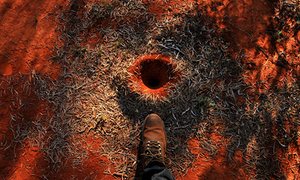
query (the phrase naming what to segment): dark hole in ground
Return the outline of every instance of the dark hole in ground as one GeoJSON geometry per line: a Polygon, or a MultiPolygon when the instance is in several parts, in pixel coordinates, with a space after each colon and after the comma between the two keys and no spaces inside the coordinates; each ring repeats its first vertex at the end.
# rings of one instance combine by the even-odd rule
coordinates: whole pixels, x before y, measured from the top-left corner
{"type": "Polygon", "coordinates": [[[157,89],[163,87],[170,79],[172,75],[172,65],[168,64],[168,63],[161,60],[151,60],[149,61],[145,61],[141,63],[141,77],[143,82],[148,88],[153,89],[157,89]]]}

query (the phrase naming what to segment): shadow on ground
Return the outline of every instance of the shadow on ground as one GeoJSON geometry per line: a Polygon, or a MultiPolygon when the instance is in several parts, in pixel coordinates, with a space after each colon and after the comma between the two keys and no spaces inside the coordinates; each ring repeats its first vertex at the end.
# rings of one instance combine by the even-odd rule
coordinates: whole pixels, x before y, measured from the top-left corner
{"type": "MultiPolygon", "coordinates": [[[[166,54],[184,63],[188,76],[183,78],[168,101],[164,103],[154,104],[141,99],[137,94],[131,92],[127,86],[127,82],[117,76],[111,84],[106,84],[116,91],[118,103],[123,115],[132,126],[141,124],[146,115],[152,112],[160,114],[166,125],[168,136],[168,164],[176,174],[180,174],[190,167],[195,156],[191,154],[188,145],[188,139],[193,138],[200,140],[200,147],[205,143],[210,149],[211,158],[218,157],[218,151],[210,141],[202,141],[203,134],[215,132],[215,124],[221,124],[223,129],[218,133],[229,140],[229,144],[224,144],[226,151],[226,167],[220,169],[217,164],[211,166],[204,173],[198,176],[207,178],[222,177],[225,170],[229,173],[224,176],[234,173],[236,169],[229,166],[236,151],[243,151],[243,161],[248,165],[246,169],[257,178],[286,178],[286,174],[283,170],[286,159],[282,159],[282,154],[288,153],[290,145],[295,145],[299,151],[298,134],[300,114],[299,101],[299,74],[297,74],[297,65],[281,54],[273,43],[282,43],[285,47],[286,37],[275,35],[280,31],[285,31],[285,27],[275,20],[275,7],[279,6],[280,1],[270,2],[255,1],[251,3],[233,1],[225,6],[224,11],[208,11],[208,7],[201,7],[197,2],[191,12],[178,13],[173,15],[182,19],[171,26],[161,27],[161,33],[153,35],[156,43],[157,53],[166,54]],[[265,80],[263,65],[267,60],[260,57],[270,57],[278,54],[276,61],[272,61],[276,66],[275,74],[268,81],[270,86],[262,94],[260,83],[265,80]],[[298,80],[294,84],[286,80],[278,89],[278,84],[289,71],[298,80]],[[244,76],[245,72],[256,72],[252,80],[246,82],[244,76]],[[261,44],[261,33],[266,40],[267,47],[261,44]],[[263,20],[255,21],[260,13],[264,14],[263,20]],[[248,57],[244,56],[248,52],[253,52],[254,56],[248,57]],[[220,21],[225,24],[225,28],[219,26],[220,21]],[[239,19],[240,14],[243,18],[239,19]]],[[[68,113],[71,104],[74,100],[70,94],[75,88],[71,86],[76,83],[73,76],[65,72],[76,71],[75,76],[84,74],[87,79],[97,75],[98,57],[84,58],[85,51],[80,44],[90,37],[93,33],[103,34],[109,29],[124,30],[126,26],[131,29],[127,33],[132,39],[128,38],[121,50],[136,49],[146,45],[147,35],[151,34],[149,25],[156,15],[151,13],[147,16],[120,16],[117,22],[113,21],[114,4],[105,6],[105,11],[94,6],[88,17],[83,18],[82,10],[87,4],[82,0],[72,0],[68,10],[60,17],[62,21],[61,27],[63,43],[62,47],[51,60],[63,66],[64,76],[60,77],[52,86],[48,86],[52,81],[40,74],[32,74],[33,79],[11,78],[1,77],[1,83],[11,89],[1,88],[1,107],[6,106],[12,109],[4,108],[6,114],[5,125],[6,130],[1,130],[1,161],[9,163],[10,167],[14,166],[15,160],[21,156],[20,146],[23,141],[35,135],[28,136],[28,132],[35,132],[34,128],[42,127],[46,137],[42,151],[45,156],[36,159],[37,165],[32,172],[50,178],[55,176],[61,166],[71,157],[69,139],[73,132],[69,122],[63,121],[74,117],[68,113]],[[53,104],[55,112],[65,112],[65,116],[48,119],[48,115],[39,117],[40,121],[36,120],[39,113],[39,98],[43,99],[51,104],[47,109],[51,109],[53,104]],[[6,112],[13,112],[19,116],[14,121],[6,112]],[[79,69],[73,69],[73,64],[85,62],[79,69]],[[23,98],[14,95],[26,93],[23,98]],[[20,102],[25,102],[20,106],[12,105],[20,102]],[[29,83],[27,87],[18,85],[29,83]],[[41,127],[35,124],[41,121],[41,127]],[[99,33],[94,29],[102,29],[99,33]],[[36,91],[40,98],[35,96],[36,91]]],[[[26,28],[30,29],[29,34],[19,30],[14,36],[17,42],[25,37],[25,50],[36,32],[34,28],[36,22],[34,18],[26,20],[26,28]]],[[[6,63],[13,54],[9,51],[13,45],[13,41],[8,41],[1,48],[0,63],[6,63]]],[[[5,1],[0,10],[0,17],[5,17],[11,5],[9,1],[5,1]]],[[[0,174],[4,177],[9,177],[15,170],[1,166],[0,174]]],[[[72,173],[78,173],[81,177],[88,176],[90,170],[81,174],[73,169],[72,173]]],[[[217,9],[222,3],[208,5],[217,9]]],[[[285,48],[288,53],[297,54],[296,50],[289,51],[285,48]]],[[[118,1],[119,6],[128,2],[118,1]]],[[[295,30],[293,37],[298,36],[295,30]]]]}
{"type": "MultiPolygon", "coordinates": [[[[254,176],[258,178],[284,178],[286,175],[283,169],[281,153],[288,153],[287,148],[291,145],[297,145],[298,141],[297,133],[299,125],[297,121],[299,109],[296,98],[299,87],[299,83],[291,86],[287,80],[280,89],[278,84],[289,69],[295,68],[295,64],[289,64],[280,54],[276,46],[279,37],[274,34],[283,30],[283,26],[276,22],[275,13],[275,8],[279,6],[279,2],[265,2],[259,1],[245,4],[243,9],[239,9],[244,2],[231,2],[227,6],[222,17],[226,27],[222,29],[216,25],[220,17],[206,16],[204,8],[191,15],[183,15],[183,21],[167,29],[162,30],[162,33],[155,38],[162,46],[159,52],[174,57],[178,57],[191,67],[191,75],[182,81],[177,90],[177,94],[167,102],[159,104],[155,104],[147,102],[137,95],[131,92],[125,83],[117,79],[112,85],[118,93],[119,103],[124,115],[128,117],[133,123],[139,123],[148,113],[155,112],[161,115],[165,122],[169,139],[168,150],[167,154],[171,161],[171,168],[179,170],[187,160],[194,158],[189,153],[187,145],[188,138],[196,137],[201,124],[208,122],[212,128],[214,123],[221,120],[225,130],[221,134],[230,139],[230,143],[226,145],[227,151],[227,160],[229,164],[237,150],[242,150],[245,160],[251,150],[255,151],[247,161],[253,166],[247,170],[254,172],[254,176]],[[264,56],[271,57],[278,54],[278,58],[275,62],[275,73],[268,85],[269,91],[262,94],[258,86],[254,88],[243,80],[245,71],[254,70],[247,68],[253,59],[244,56],[245,51],[253,51],[255,56],[252,58],[264,56]],[[229,50],[222,49],[222,38],[218,43],[215,37],[224,37],[225,42],[229,43],[229,50]],[[264,38],[270,39],[264,47],[260,43],[263,34],[264,38]],[[232,9],[237,9],[242,13],[241,17],[232,9]],[[253,14],[265,17],[258,21],[254,21],[259,18],[253,14]],[[251,147],[254,140],[256,142],[255,147],[251,147]],[[204,51],[209,48],[210,54],[204,51]],[[194,83],[197,81],[202,83],[194,83]]],[[[212,166],[203,177],[222,177],[222,174],[216,175],[220,171],[217,166],[212,166]]],[[[257,72],[254,81],[259,82],[266,80],[260,75],[264,70],[262,66],[253,65],[257,72]]],[[[265,59],[260,60],[256,64],[264,63],[265,59]]],[[[298,77],[294,70],[292,75],[298,77]]],[[[288,53],[295,54],[295,50],[288,53]]],[[[230,172],[234,173],[234,168],[230,172]]]]}

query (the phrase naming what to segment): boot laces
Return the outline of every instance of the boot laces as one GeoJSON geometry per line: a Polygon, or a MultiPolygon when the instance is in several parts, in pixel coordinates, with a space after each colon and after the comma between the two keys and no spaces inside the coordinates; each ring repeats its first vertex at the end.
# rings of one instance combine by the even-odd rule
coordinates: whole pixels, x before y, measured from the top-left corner
{"type": "Polygon", "coordinates": [[[147,141],[146,144],[145,154],[148,155],[155,156],[159,156],[157,155],[161,156],[161,146],[159,142],[157,141],[147,141]]]}
{"type": "Polygon", "coordinates": [[[149,162],[156,161],[164,163],[163,162],[163,161],[161,145],[159,142],[160,141],[147,141],[145,147],[144,153],[143,154],[147,162],[147,165],[149,162]]]}

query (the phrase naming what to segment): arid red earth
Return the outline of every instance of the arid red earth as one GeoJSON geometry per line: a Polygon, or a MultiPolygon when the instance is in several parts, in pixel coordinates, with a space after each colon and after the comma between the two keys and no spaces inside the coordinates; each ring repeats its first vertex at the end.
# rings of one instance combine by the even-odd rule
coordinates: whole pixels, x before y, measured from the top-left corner
{"type": "MultiPolygon", "coordinates": [[[[62,28],[59,16],[70,9],[74,2],[78,3],[79,8],[103,3],[108,4],[113,2],[106,0],[72,0],[68,1],[58,0],[0,0],[0,179],[9,179],[13,180],[26,179],[121,179],[122,175],[115,173],[115,167],[107,156],[100,153],[101,145],[106,139],[92,131],[86,131],[66,137],[67,141],[72,142],[80,152],[84,152],[85,158],[78,165],[74,164],[75,157],[67,155],[60,160],[59,165],[54,168],[40,145],[40,141],[34,144],[33,139],[40,134],[31,133],[23,129],[43,128],[52,121],[50,117],[56,113],[52,104],[38,96],[34,89],[35,85],[34,76],[39,75],[48,77],[55,82],[65,70],[59,62],[52,60],[56,50],[65,43],[61,35],[62,28]]],[[[195,6],[197,11],[204,15],[206,19],[215,25],[217,34],[229,44],[230,56],[241,63],[244,82],[248,85],[247,94],[252,104],[260,103],[264,94],[274,90],[281,90],[299,83],[300,71],[299,44],[300,39],[299,24],[299,10],[297,20],[288,19],[277,24],[276,14],[281,13],[276,11],[279,1],[245,0],[227,0],[221,1],[217,0],[179,1],[181,0],[163,1],[157,0],[151,1],[144,0],[145,10],[158,19],[162,17],[173,16],[180,11],[188,10],[190,6],[195,6]],[[272,31],[281,23],[287,23],[276,31],[272,31]]],[[[185,173],[175,173],[177,179],[252,179],[260,169],[252,168],[246,163],[251,153],[241,148],[232,153],[228,153],[231,137],[226,137],[215,132],[224,129],[222,123],[215,122],[211,128],[215,130],[210,133],[206,132],[203,136],[218,147],[215,154],[209,154],[201,143],[201,139],[191,136],[188,140],[187,146],[194,158],[192,163],[185,173]]],[[[266,129],[274,138],[267,143],[265,151],[261,151],[262,156],[268,159],[274,158],[278,164],[277,171],[270,170],[265,176],[271,179],[300,179],[300,163],[299,114],[299,102],[295,106],[298,114],[280,125],[287,133],[294,134],[288,144],[282,144],[283,136],[277,132],[277,122],[270,122],[270,128],[266,129]]],[[[92,48],[104,42],[102,35],[90,29],[82,36],[87,36],[82,43],[92,48]]],[[[56,140],[56,131],[49,129],[40,129],[44,132],[40,139],[46,144],[56,140]]],[[[117,27],[119,22],[113,22],[108,18],[98,22],[102,26],[117,27]]],[[[243,97],[237,97],[237,102],[241,105],[247,103],[243,97]]],[[[255,140],[249,140],[248,146],[255,145],[255,140]]],[[[276,116],[277,111],[269,117],[276,116]]],[[[80,10],[77,16],[81,17],[80,10]]],[[[220,81],[220,86],[225,82],[220,81]]],[[[295,1],[299,8],[299,2],[295,1]]],[[[131,17],[127,17],[129,22],[131,17]]]]}

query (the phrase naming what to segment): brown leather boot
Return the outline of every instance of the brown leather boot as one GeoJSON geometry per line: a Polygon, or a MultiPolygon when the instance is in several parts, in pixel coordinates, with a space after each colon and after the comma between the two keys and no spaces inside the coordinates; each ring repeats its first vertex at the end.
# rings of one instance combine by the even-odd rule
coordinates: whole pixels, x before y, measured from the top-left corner
{"type": "Polygon", "coordinates": [[[156,163],[164,166],[165,164],[166,152],[166,135],[164,123],[160,117],[156,114],[149,114],[145,119],[145,120],[142,133],[141,155],[143,168],[144,168],[151,163],[156,163]]]}

